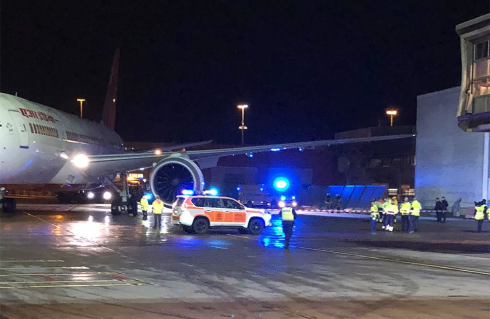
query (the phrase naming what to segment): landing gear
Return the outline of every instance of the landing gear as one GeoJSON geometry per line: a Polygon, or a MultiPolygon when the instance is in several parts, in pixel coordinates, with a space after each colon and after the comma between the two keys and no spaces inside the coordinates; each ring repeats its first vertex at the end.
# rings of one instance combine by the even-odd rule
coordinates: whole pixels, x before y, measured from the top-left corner
{"type": "Polygon", "coordinates": [[[16,200],[13,198],[3,198],[2,202],[1,200],[2,207],[2,211],[6,213],[15,213],[16,209],[16,200]]]}
{"type": "Polygon", "coordinates": [[[6,198],[5,196],[5,192],[6,194],[5,188],[1,187],[0,190],[0,202],[2,211],[6,213],[14,213],[16,210],[16,200],[13,198],[6,198]]]}
{"type": "Polygon", "coordinates": [[[122,190],[118,191],[121,198],[114,199],[111,204],[111,214],[115,216],[123,213],[127,213],[134,216],[137,216],[138,210],[138,206],[136,200],[132,199],[129,190],[127,181],[127,177],[126,173],[121,174],[122,186],[122,190]]]}

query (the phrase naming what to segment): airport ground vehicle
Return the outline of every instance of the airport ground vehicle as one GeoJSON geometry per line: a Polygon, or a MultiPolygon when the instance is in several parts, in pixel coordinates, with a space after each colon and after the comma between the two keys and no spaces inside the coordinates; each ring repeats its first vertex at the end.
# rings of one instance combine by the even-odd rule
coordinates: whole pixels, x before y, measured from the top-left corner
{"type": "Polygon", "coordinates": [[[180,226],[187,232],[192,233],[203,234],[207,232],[210,227],[236,228],[242,233],[249,233],[255,235],[261,234],[264,228],[271,225],[271,215],[263,210],[250,208],[246,207],[234,199],[228,197],[214,196],[178,196],[173,206],[172,224],[180,226]]]}

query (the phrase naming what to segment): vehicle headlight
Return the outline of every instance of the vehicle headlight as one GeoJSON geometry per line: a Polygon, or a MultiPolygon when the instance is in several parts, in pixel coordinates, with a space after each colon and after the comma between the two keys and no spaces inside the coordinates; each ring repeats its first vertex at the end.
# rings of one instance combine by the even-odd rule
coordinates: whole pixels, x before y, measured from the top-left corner
{"type": "Polygon", "coordinates": [[[293,201],[292,204],[293,207],[296,207],[297,206],[297,202],[295,201],[293,201]]]}
{"type": "Polygon", "coordinates": [[[278,206],[281,208],[285,207],[285,202],[283,201],[279,201],[278,206]]]}
{"type": "Polygon", "coordinates": [[[103,194],[103,199],[106,200],[110,200],[112,197],[112,193],[108,191],[105,191],[103,194]]]}
{"type": "Polygon", "coordinates": [[[90,191],[90,192],[87,193],[87,197],[89,200],[94,199],[95,195],[94,193],[90,191]]]}

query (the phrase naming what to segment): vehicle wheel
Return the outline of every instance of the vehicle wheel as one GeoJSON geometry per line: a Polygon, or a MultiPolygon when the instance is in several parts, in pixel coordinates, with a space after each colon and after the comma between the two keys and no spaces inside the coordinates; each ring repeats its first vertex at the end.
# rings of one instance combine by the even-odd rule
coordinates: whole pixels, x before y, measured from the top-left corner
{"type": "Polygon", "coordinates": [[[194,220],[192,227],[193,231],[197,234],[204,234],[208,231],[209,227],[209,223],[207,219],[203,218],[198,218],[194,220]]]}
{"type": "Polygon", "coordinates": [[[192,228],[192,227],[187,226],[183,226],[183,230],[187,233],[189,234],[193,234],[194,232],[192,228]]]}
{"type": "Polygon", "coordinates": [[[138,212],[138,206],[136,201],[134,200],[129,200],[128,204],[128,214],[132,214],[133,216],[137,216],[138,212]]]}
{"type": "Polygon", "coordinates": [[[121,200],[120,199],[116,199],[112,201],[111,206],[111,214],[115,216],[121,214],[120,208],[119,208],[121,204],[121,200]]]}
{"type": "Polygon", "coordinates": [[[246,228],[239,228],[238,230],[240,234],[248,234],[248,229],[246,228]]]}
{"type": "Polygon", "coordinates": [[[257,235],[262,233],[264,228],[264,222],[261,220],[257,218],[254,218],[256,219],[252,219],[249,223],[248,230],[252,235],[257,235]]]}
{"type": "Polygon", "coordinates": [[[2,208],[3,212],[8,213],[14,213],[16,210],[16,200],[13,198],[4,198],[2,202],[2,208]]]}

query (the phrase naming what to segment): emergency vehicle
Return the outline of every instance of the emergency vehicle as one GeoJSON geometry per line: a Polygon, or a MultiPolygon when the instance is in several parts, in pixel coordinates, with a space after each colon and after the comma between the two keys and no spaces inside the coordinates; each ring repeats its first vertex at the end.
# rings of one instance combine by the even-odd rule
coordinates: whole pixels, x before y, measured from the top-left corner
{"type": "Polygon", "coordinates": [[[178,196],[172,208],[172,224],[182,227],[185,232],[192,233],[203,234],[207,232],[209,228],[237,228],[242,233],[249,233],[255,235],[261,234],[265,227],[271,226],[271,214],[261,209],[255,209],[246,207],[233,198],[217,196],[183,196],[178,196]]]}

